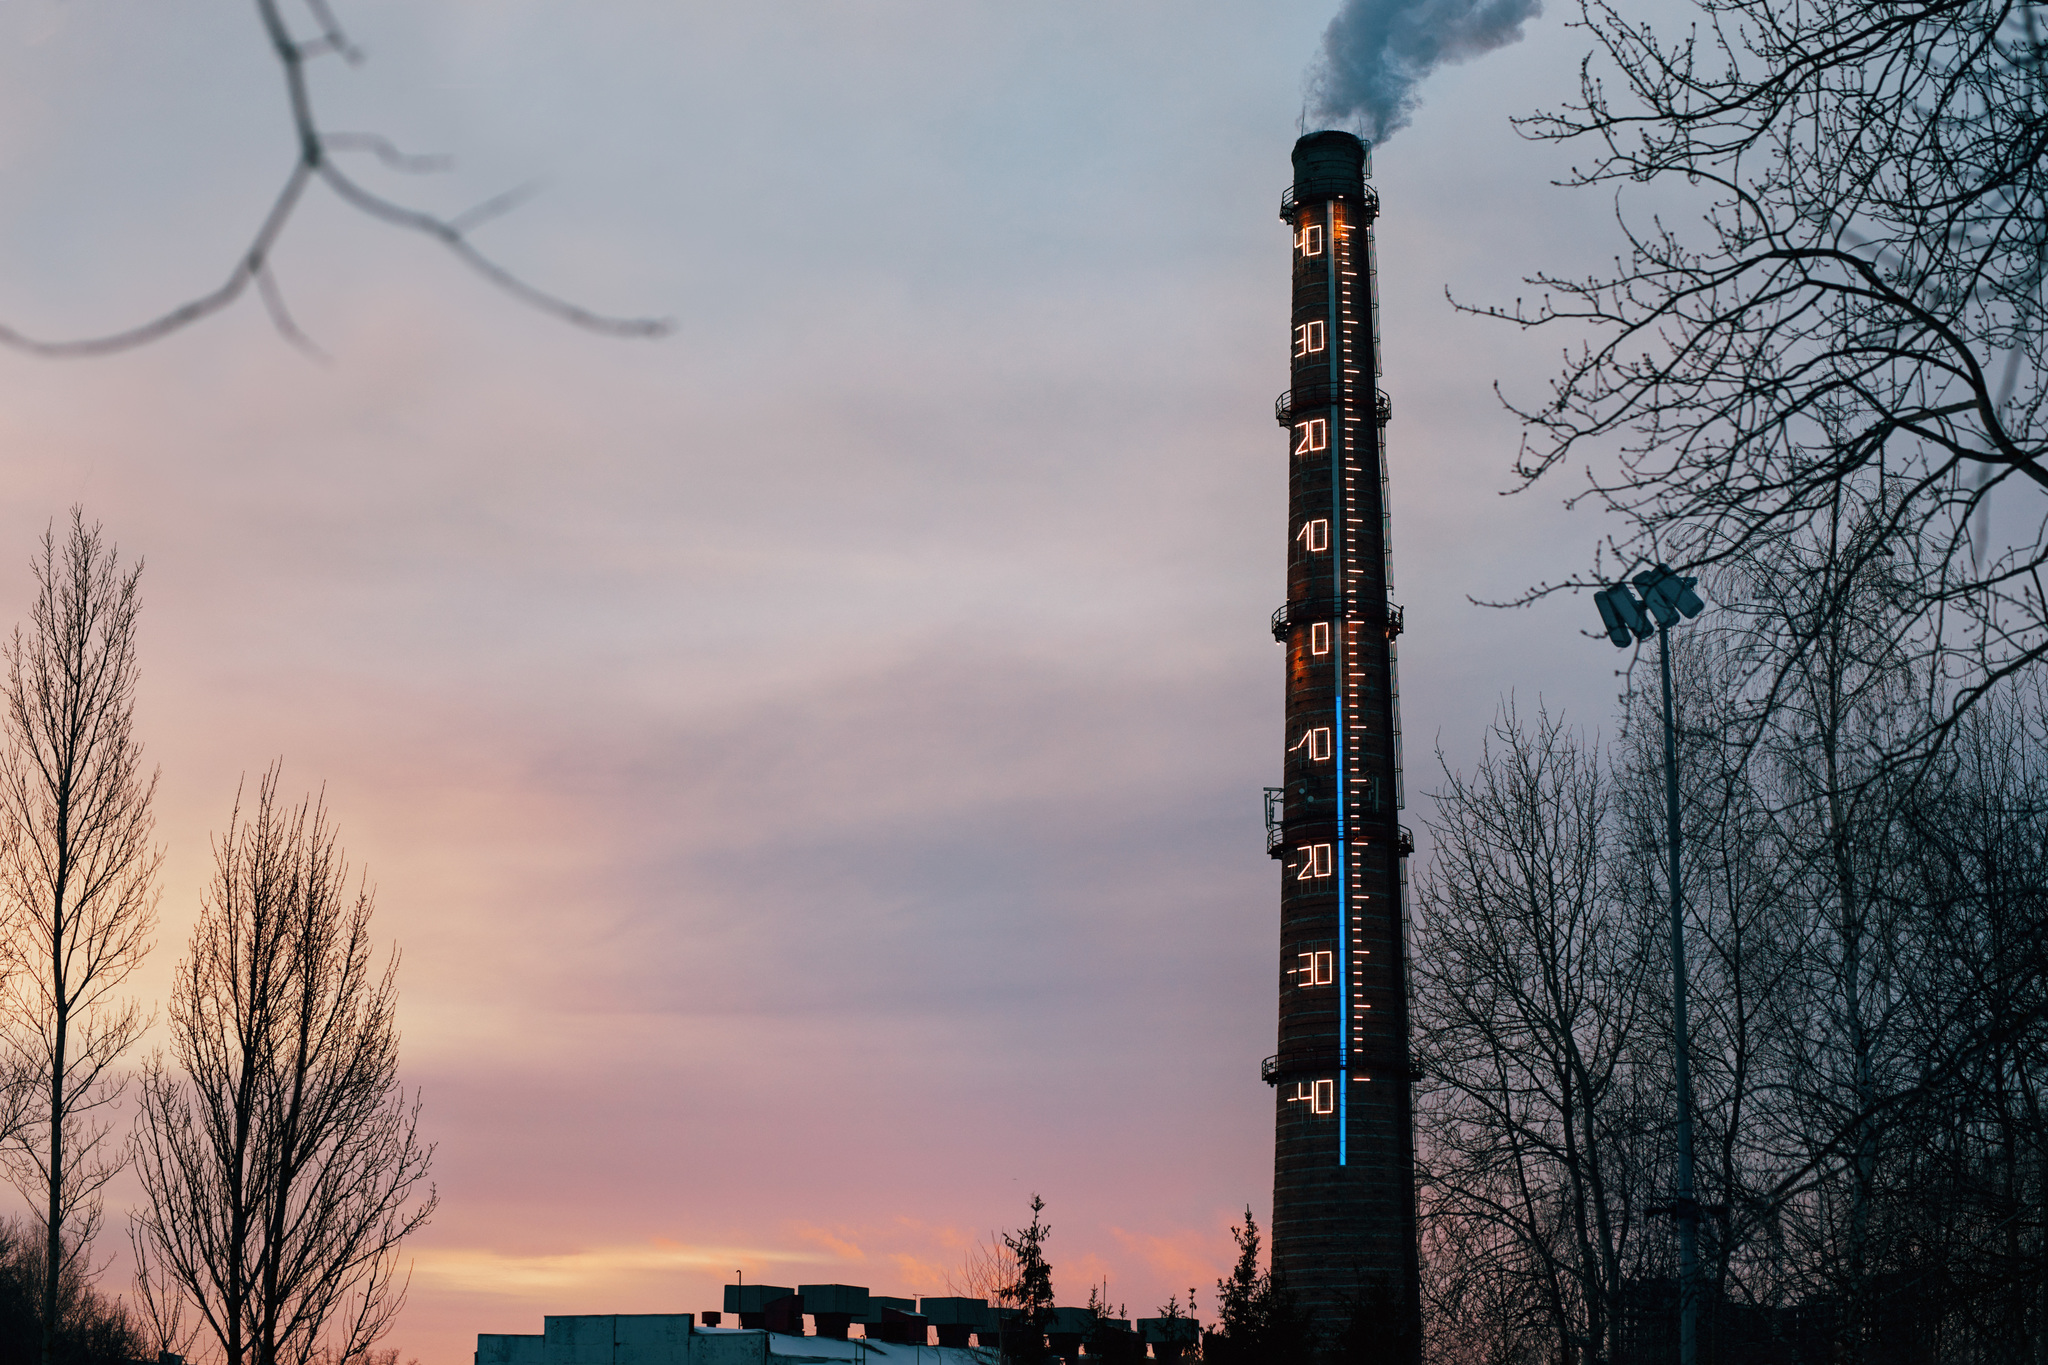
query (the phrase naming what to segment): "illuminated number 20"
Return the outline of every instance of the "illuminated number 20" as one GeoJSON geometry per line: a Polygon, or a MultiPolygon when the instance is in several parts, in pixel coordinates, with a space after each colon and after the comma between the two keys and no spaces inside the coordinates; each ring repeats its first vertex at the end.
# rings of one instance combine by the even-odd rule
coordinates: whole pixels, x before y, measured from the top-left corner
{"type": "Polygon", "coordinates": [[[1328,448],[1328,424],[1326,419],[1310,419],[1294,424],[1293,428],[1299,437],[1292,453],[1298,455],[1322,451],[1328,448]]]}
{"type": "Polygon", "coordinates": [[[1297,851],[1303,856],[1297,880],[1307,880],[1327,877],[1331,874],[1332,844],[1320,844],[1297,846],[1297,851]]]}
{"type": "Polygon", "coordinates": [[[1293,353],[1296,358],[1323,352],[1326,344],[1326,323],[1313,320],[1296,326],[1294,330],[1295,344],[1293,353]]]}

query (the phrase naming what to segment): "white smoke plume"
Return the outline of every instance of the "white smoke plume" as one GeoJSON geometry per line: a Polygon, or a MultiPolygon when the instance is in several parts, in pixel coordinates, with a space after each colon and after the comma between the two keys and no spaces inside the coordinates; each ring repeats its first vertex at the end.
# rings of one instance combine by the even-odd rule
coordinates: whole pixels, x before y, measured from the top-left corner
{"type": "Polygon", "coordinates": [[[1409,123],[1420,100],[1416,89],[1426,76],[1443,63],[1461,61],[1521,40],[1525,21],[1541,14],[1541,0],[1346,0],[1323,34],[1323,54],[1311,74],[1308,104],[1324,126],[1352,125],[1368,140],[1377,144],[1409,123]]]}

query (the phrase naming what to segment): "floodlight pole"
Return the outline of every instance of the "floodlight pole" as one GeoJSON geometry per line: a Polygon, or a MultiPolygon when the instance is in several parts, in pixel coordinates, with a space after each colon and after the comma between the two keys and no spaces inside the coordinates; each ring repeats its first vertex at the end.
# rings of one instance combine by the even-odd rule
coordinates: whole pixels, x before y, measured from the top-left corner
{"type": "Polygon", "coordinates": [[[1683,923],[1680,848],[1680,810],[1675,741],[1674,700],[1670,651],[1670,625],[1659,626],[1668,836],[1673,1007],[1677,1132],[1677,1183],[1674,1204],[1679,1246],[1679,1365],[1697,1365],[1698,1212],[1693,1179],[1693,1121],[1689,1066],[1687,975],[1683,923]]]}

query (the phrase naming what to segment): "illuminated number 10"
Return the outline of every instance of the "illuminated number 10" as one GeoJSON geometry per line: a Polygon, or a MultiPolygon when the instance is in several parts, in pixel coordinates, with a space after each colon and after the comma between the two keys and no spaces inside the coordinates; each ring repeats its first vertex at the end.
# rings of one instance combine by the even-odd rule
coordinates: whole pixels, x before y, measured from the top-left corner
{"type": "Polygon", "coordinates": [[[1303,542],[1305,550],[1312,553],[1326,552],[1328,548],[1329,524],[1328,519],[1315,519],[1305,523],[1295,537],[1303,542]]]}
{"type": "Polygon", "coordinates": [[[1305,257],[1313,257],[1321,254],[1323,229],[1319,224],[1307,224],[1295,236],[1295,245],[1298,252],[1305,257]]]}
{"type": "Polygon", "coordinates": [[[1326,419],[1311,419],[1294,424],[1294,429],[1300,437],[1292,453],[1299,455],[1326,450],[1328,445],[1328,425],[1326,419]]]}

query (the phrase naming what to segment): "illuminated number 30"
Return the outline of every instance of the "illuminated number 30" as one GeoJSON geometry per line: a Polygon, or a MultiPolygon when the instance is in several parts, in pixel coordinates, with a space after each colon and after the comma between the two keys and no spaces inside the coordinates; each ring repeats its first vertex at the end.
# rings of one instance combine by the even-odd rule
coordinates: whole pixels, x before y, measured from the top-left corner
{"type": "Polygon", "coordinates": [[[1313,320],[1296,326],[1294,330],[1295,342],[1293,355],[1297,358],[1323,352],[1326,344],[1326,326],[1324,322],[1313,320]]]}
{"type": "Polygon", "coordinates": [[[1310,419],[1294,424],[1293,428],[1299,437],[1292,453],[1298,455],[1322,451],[1328,448],[1328,424],[1326,419],[1310,419]]]}

